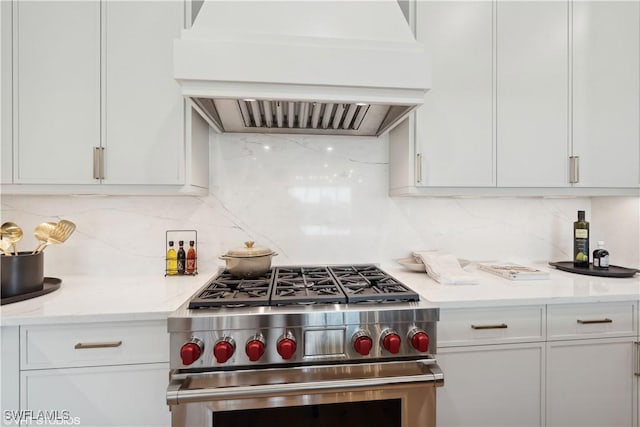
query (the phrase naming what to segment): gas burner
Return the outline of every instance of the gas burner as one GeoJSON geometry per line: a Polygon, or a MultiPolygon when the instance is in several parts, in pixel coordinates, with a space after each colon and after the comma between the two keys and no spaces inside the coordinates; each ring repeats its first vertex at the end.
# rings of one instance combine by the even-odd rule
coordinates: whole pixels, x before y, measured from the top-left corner
{"type": "Polygon", "coordinates": [[[200,293],[190,301],[189,308],[200,308],[262,306],[362,303],[380,303],[418,301],[419,295],[374,265],[329,266],[287,266],[275,267],[263,276],[249,279],[237,278],[225,271],[210,281],[200,293]]]}
{"type": "Polygon", "coordinates": [[[189,308],[199,308],[222,307],[233,308],[251,306],[261,306],[268,305],[272,282],[272,272],[269,272],[262,276],[249,279],[237,278],[225,271],[216,277],[194,298],[189,302],[189,308]]]}
{"type": "Polygon", "coordinates": [[[301,305],[324,304],[343,304],[347,302],[346,297],[343,292],[326,267],[276,267],[274,282],[271,295],[271,305],[289,305],[294,304],[301,305]]]}
{"type": "Polygon", "coordinates": [[[373,265],[356,265],[354,266],[330,266],[329,269],[333,274],[340,285],[345,291],[349,303],[380,303],[419,301],[419,295],[391,276],[373,265]]]}

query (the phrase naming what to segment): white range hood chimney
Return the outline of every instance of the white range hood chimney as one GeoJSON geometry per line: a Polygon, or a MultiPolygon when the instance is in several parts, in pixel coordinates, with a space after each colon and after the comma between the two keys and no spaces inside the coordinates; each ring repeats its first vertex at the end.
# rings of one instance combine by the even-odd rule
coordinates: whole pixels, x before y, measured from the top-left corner
{"type": "Polygon", "coordinates": [[[431,77],[429,62],[422,45],[415,40],[396,0],[315,1],[311,0],[293,0],[283,1],[205,0],[192,28],[184,31],[174,45],[174,76],[181,86],[183,95],[191,100],[193,107],[219,132],[241,132],[378,136],[387,132],[423,102],[431,77]]]}

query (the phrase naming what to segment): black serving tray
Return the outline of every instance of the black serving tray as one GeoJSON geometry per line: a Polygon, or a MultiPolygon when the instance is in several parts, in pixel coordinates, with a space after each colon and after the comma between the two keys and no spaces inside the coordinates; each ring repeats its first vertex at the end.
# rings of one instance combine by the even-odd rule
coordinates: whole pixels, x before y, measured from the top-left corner
{"type": "Polygon", "coordinates": [[[10,297],[0,299],[0,305],[3,305],[17,302],[22,301],[44,295],[59,289],[61,284],[62,280],[58,278],[46,277],[45,276],[42,289],[37,291],[21,294],[10,297]]]}
{"type": "Polygon", "coordinates": [[[608,269],[602,269],[594,268],[592,264],[590,263],[588,268],[582,267],[574,267],[572,261],[562,261],[560,262],[549,262],[549,265],[553,266],[560,270],[578,274],[606,277],[623,278],[633,277],[640,270],[636,269],[628,268],[612,265],[610,265],[608,269]]]}

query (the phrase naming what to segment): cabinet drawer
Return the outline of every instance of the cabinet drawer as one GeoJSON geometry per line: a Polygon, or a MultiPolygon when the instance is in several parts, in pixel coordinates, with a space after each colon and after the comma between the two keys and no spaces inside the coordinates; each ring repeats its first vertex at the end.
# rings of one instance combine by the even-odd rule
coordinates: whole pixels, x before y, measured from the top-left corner
{"type": "Polygon", "coordinates": [[[637,334],[637,302],[633,301],[626,302],[602,303],[562,304],[548,306],[547,327],[549,339],[575,339],[601,337],[626,336],[633,336],[637,334]]]}
{"type": "Polygon", "coordinates": [[[169,338],[165,321],[122,322],[66,325],[27,326],[21,328],[21,369],[32,369],[130,364],[135,363],[156,363],[169,361],[169,338]]]}
{"type": "Polygon", "coordinates": [[[438,325],[438,346],[443,347],[465,345],[478,345],[499,343],[544,341],[544,306],[524,306],[522,307],[495,307],[464,309],[441,309],[438,325]]]}

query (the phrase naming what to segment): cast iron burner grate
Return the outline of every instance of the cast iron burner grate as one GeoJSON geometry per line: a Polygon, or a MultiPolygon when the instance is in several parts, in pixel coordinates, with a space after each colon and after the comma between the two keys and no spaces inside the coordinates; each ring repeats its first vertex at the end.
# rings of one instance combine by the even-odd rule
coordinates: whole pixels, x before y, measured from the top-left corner
{"type": "Polygon", "coordinates": [[[378,302],[376,303],[420,301],[418,294],[397,280],[374,265],[355,265],[353,266],[330,266],[328,267],[335,277],[337,281],[344,290],[347,297],[348,303],[378,302]]]}
{"type": "Polygon", "coordinates": [[[201,308],[263,306],[363,303],[387,303],[419,301],[418,294],[373,264],[364,265],[312,266],[287,266],[275,267],[263,276],[249,279],[236,278],[226,271],[213,279],[189,303],[189,309],[201,308]]]}
{"type": "Polygon", "coordinates": [[[259,306],[265,306],[269,305],[269,298],[271,291],[273,270],[259,277],[248,279],[236,278],[226,271],[225,271],[216,277],[195,297],[189,303],[189,308],[234,307],[259,306]]]}
{"type": "Polygon", "coordinates": [[[310,267],[276,267],[275,271],[274,284],[272,288],[271,299],[271,305],[288,305],[335,304],[345,304],[347,299],[343,291],[337,283],[334,278],[326,267],[321,267],[314,266],[310,267]]]}

